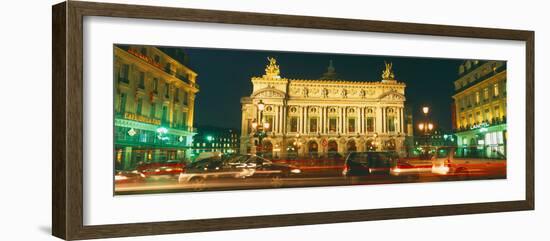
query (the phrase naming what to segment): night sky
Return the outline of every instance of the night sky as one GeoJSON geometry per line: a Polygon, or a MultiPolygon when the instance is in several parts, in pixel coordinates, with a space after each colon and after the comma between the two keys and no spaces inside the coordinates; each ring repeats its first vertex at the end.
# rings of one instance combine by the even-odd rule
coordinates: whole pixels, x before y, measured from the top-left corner
{"type": "Polygon", "coordinates": [[[406,104],[413,108],[413,118],[415,123],[422,118],[421,106],[426,105],[431,106],[431,118],[437,128],[444,130],[451,130],[451,106],[453,91],[453,81],[458,78],[458,66],[464,61],[460,59],[441,59],[362,55],[312,53],[222,49],[200,48],[182,48],[186,55],[186,64],[198,73],[197,83],[201,87],[195,101],[195,126],[214,126],[239,129],[241,124],[241,111],[240,98],[252,94],[252,88],[251,77],[263,75],[268,56],[276,58],[281,70],[281,77],[285,78],[308,79],[318,79],[326,70],[331,59],[340,79],[358,81],[379,81],[384,65],[384,61],[392,62],[396,80],[406,83],[406,104]]]}

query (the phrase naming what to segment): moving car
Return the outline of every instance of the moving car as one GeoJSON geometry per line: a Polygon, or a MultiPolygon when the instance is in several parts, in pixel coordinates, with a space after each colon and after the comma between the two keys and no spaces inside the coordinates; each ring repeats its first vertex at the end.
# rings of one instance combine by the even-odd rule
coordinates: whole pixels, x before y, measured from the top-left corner
{"type": "Polygon", "coordinates": [[[217,179],[237,179],[247,177],[245,176],[250,175],[248,170],[236,168],[229,165],[226,161],[222,160],[220,156],[211,156],[213,157],[204,158],[200,160],[188,164],[185,171],[179,174],[178,181],[180,183],[186,183],[194,185],[193,189],[197,191],[203,190],[208,180],[217,179]]]}
{"type": "Polygon", "coordinates": [[[248,169],[254,171],[248,177],[270,177],[272,176],[287,177],[292,175],[301,173],[301,170],[295,166],[283,163],[275,163],[265,158],[256,155],[250,154],[245,155],[236,155],[226,161],[231,165],[236,168],[241,168],[248,169]]]}
{"type": "Polygon", "coordinates": [[[423,153],[416,158],[398,162],[396,166],[391,169],[391,174],[395,176],[410,176],[429,175],[444,178],[444,180],[462,180],[480,178],[506,178],[506,159],[492,159],[482,158],[462,157],[456,156],[456,147],[450,146],[440,146],[438,147],[423,147],[423,153]]]}
{"type": "Polygon", "coordinates": [[[145,175],[148,180],[174,180],[178,178],[180,174],[185,171],[186,165],[184,162],[176,160],[170,160],[163,162],[159,162],[143,163],[137,166],[137,170],[145,175]]]}
{"type": "Polygon", "coordinates": [[[438,147],[435,152],[432,158],[432,173],[453,178],[464,179],[481,177],[492,178],[506,178],[506,159],[473,158],[469,157],[458,157],[456,154],[456,147],[438,147]]]}
{"type": "Polygon", "coordinates": [[[115,184],[137,183],[140,183],[145,181],[145,175],[136,170],[132,170],[134,171],[118,171],[116,172],[114,177],[115,181],[115,184]]]}
{"type": "Polygon", "coordinates": [[[270,179],[271,185],[273,187],[281,187],[283,184],[283,178],[284,178],[300,174],[301,170],[297,167],[292,165],[281,163],[275,163],[265,158],[252,154],[248,154],[244,155],[236,155],[231,158],[227,160],[228,164],[234,168],[241,169],[245,170],[247,174],[244,178],[261,178],[270,179]]]}
{"type": "Polygon", "coordinates": [[[342,173],[345,176],[364,176],[368,175],[377,174],[389,175],[393,166],[397,163],[398,157],[395,152],[385,151],[371,151],[367,152],[353,152],[349,153],[344,162],[344,167],[342,173]]]}

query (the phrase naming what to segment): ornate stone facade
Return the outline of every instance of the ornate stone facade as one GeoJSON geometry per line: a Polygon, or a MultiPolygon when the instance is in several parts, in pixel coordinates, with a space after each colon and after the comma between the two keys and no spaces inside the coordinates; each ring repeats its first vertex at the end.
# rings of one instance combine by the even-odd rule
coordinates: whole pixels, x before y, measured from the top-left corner
{"type": "Polygon", "coordinates": [[[402,151],[405,129],[404,120],[405,84],[394,79],[391,63],[387,64],[380,81],[349,81],[325,78],[329,76],[336,77],[332,61],[327,72],[319,80],[289,79],[280,76],[280,70],[274,58],[268,58],[269,62],[262,77],[252,77],[253,91],[250,96],[241,98],[242,110],[241,143],[240,153],[262,152],[275,158],[292,154],[300,156],[311,155],[322,156],[332,153],[339,153],[343,155],[349,151],[390,150],[402,151]],[[252,123],[269,123],[260,144],[257,131],[252,123]],[[263,112],[258,107],[258,103],[264,103],[263,112]]]}

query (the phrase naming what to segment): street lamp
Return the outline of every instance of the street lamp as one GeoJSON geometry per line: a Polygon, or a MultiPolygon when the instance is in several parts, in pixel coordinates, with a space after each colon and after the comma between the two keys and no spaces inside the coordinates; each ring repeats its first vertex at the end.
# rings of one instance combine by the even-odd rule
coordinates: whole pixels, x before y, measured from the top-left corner
{"type": "Polygon", "coordinates": [[[260,112],[264,112],[263,111],[265,107],[265,105],[262,100],[260,100],[257,105],[258,108],[260,112]]]}
{"type": "Polygon", "coordinates": [[[425,106],[422,108],[423,113],[426,115],[427,115],[429,111],[429,107],[425,106]]]}
{"type": "Polygon", "coordinates": [[[168,133],[168,129],[164,127],[160,127],[156,129],[157,134],[158,132],[157,138],[159,139],[160,143],[160,152],[162,152],[164,141],[169,139],[167,135],[166,134],[168,133]]]}
{"type": "Polygon", "coordinates": [[[419,129],[422,131],[424,131],[424,134],[428,134],[428,132],[433,130],[434,126],[432,123],[426,123],[428,124],[420,123],[419,125],[419,129]]]}
{"type": "Polygon", "coordinates": [[[263,152],[263,139],[266,135],[267,130],[270,128],[270,123],[263,120],[263,110],[265,109],[265,105],[261,99],[257,104],[257,106],[259,113],[259,124],[257,120],[254,120],[251,125],[254,130],[254,134],[253,135],[254,137],[258,137],[258,141],[259,141],[258,145],[263,152]]]}
{"type": "Polygon", "coordinates": [[[419,123],[418,127],[420,131],[421,131],[425,138],[425,145],[428,145],[428,140],[430,133],[434,128],[434,126],[429,119],[428,116],[430,109],[428,106],[425,106],[421,108],[424,115],[424,121],[420,123],[419,123]]]}

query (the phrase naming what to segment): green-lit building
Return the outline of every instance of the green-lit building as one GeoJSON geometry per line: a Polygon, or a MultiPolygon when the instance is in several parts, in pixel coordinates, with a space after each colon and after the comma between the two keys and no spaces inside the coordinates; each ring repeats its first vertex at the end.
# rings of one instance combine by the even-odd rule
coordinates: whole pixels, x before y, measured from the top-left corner
{"type": "Polygon", "coordinates": [[[200,153],[205,152],[218,152],[226,154],[231,154],[239,152],[239,134],[240,134],[239,130],[232,128],[221,128],[215,127],[203,126],[197,128],[197,134],[193,138],[193,148],[191,156],[196,158],[200,153]]]}
{"type": "Polygon", "coordinates": [[[435,147],[444,146],[457,146],[457,136],[452,133],[444,131],[440,129],[437,129],[428,135],[421,135],[415,136],[415,145],[416,147],[421,146],[431,146],[435,147]]]}
{"type": "Polygon", "coordinates": [[[114,136],[115,142],[114,151],[115,169],[120,170],[134,169],[139,162],[161,162],[169,160],[183,160],[189,157],[190,153],[187,149],[192,146],[192,137],[197,133],[193,127],[194,105],[195,95],[200,90],[196,83],[197,73],[183,64],[186,60],[185,54],[179,50],[171,49],[164,49],[148,46],[115,45],[114,50],[114,136]]]}
{"type": "Polygon", "coordinates": [[[457,139],[457,144],[459,148],[459,155],[487,158],[505,159],[507,150],[506,146],[507,140],[507,132],[506,113],[507,107],[506,88],[507,74],[505,61],[489,61],[467,60],[459,68],[459,77],[454,83],[455,89],[453,115],[453,122],[457,139]]]}

